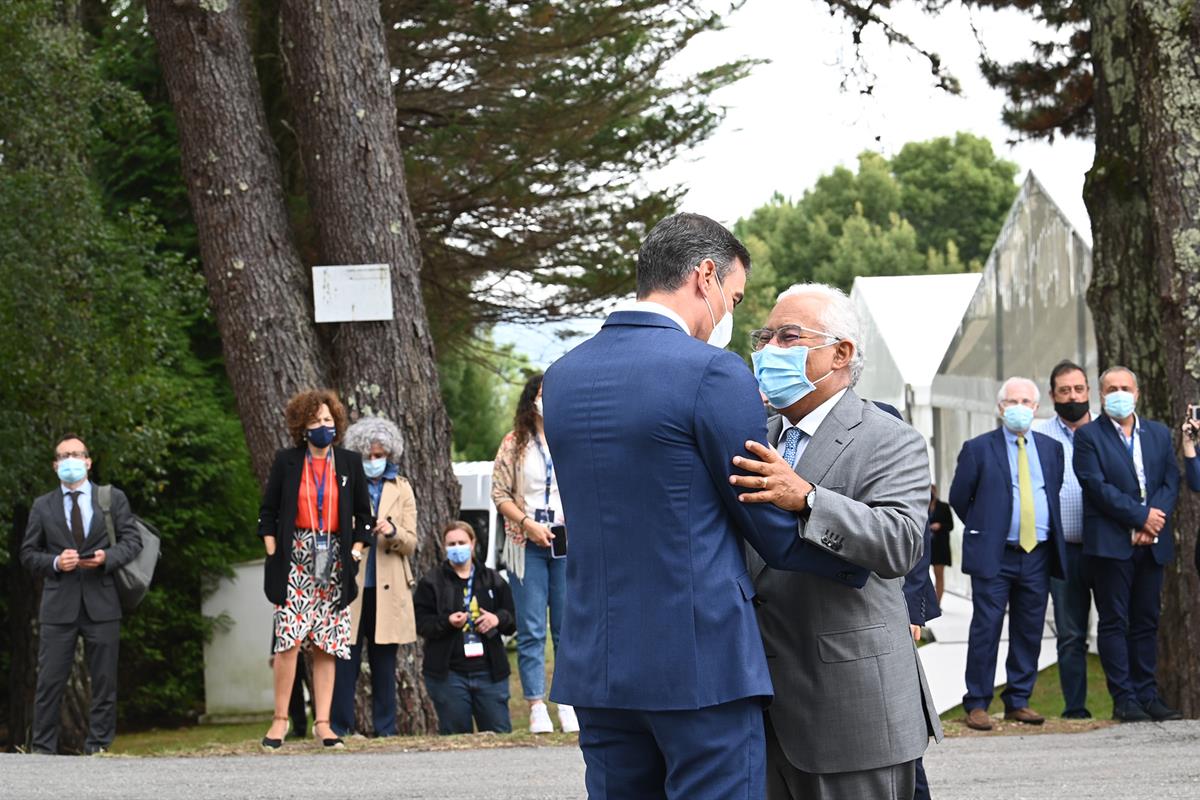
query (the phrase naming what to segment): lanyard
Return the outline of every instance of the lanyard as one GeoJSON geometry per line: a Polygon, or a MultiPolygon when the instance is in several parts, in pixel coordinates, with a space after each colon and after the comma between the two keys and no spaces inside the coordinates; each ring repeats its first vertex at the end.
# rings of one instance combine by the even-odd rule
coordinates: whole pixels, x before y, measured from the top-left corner
{"type": "Polygon", "coordinates": [[[474,632],[474,621],[471,616],[471,610],[470,605],[473,598],[473,583],[475,571],[473,563],[471,569],[464,591],[464,610],[467,615],[467,623],[471,631],[474,632]]]}
{"type": "Polygon", "coordinates": [[[315,468],[311,453],[306,453],[306,459],[312,482],[316,489],[316,522],[319,532],[324,533],[327,527],[323,514],[323,506],[326,488],[330,477],[332,453],[328,458],[322,472],[320,481],[317,480],[315,468]]]}
{"type": "Polygon", "coordinates": [[[550,498],[553,475],[553,463],[551,458],[547,449],[543,447],[540,437],[535,436],[535,441],[546,468],[545,492],[544,497],[544,508],[550,508],[550,498]]]}

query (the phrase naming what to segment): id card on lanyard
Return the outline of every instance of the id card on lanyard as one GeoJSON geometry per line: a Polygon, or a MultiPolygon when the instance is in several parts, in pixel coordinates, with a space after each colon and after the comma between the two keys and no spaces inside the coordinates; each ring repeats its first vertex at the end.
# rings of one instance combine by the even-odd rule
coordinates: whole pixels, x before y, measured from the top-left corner
{"type": "Polygon", "coordinates": [[[1139,471],[1135,452],[1140,437],[1138,427],[1136,423],[1130,437],[1126,441],[1123,432],[1120,433],[1128,452],[1138,480],[1142,504],[1144,505],[1147,501],[1144,473],[1144,469],[1139,471]]]}
{"type": "Polygon", "coordinates": [[[552,525],[555,521],[555,511],[551,506],[550,499],[553,477],[553,463],[547,448],[543,444],[540,438],[535,436],[534,440],[545,465],[546,472],[543,507],[534,510],[534,521],[546,525],[552,525]]]}
{"type": "Polygon", "coordinates": [[[331,535],[328,531],[327,518],[324,511],[324,502],[327,487],[331,477],[332,465],[332,452],[329,456],[318,482],[311,453],[306,453],[307,464],[315,491],[315,522],[318,530],[314,533],[314,548],[313,573],[315,581],[321,586],[328,586],[331,581],[333,562],[331,551],[331,535]]]}
{"type": "Polygon", "coordinates": [[[475,623],[472,616],[473,584],[475,572],[473,565],[464,590],[463,609],[467,615],[467,630],[463,632],[464,658],[475,658],[484,656],[484,647],[481,636],[475,631],[475,623]]]}

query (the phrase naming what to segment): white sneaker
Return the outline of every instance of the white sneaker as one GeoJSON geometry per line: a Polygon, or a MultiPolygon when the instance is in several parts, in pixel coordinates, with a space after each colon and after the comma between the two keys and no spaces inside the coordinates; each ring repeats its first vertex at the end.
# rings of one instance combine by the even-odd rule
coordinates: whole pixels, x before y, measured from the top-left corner
{"type": "Polygon", "coordinates": [[[557,706],[558,716],[563,733],[579,732],[579,724],[575,713],[572,707],[568,705],[559,703],[557,706]]]}
{"type": "Polygon", "coordinates": [[[529,729],[531,733],[537,734],[542,733],[551,733],[554,729],[545,702],[539,702],[532,705],[530,711],[529,729]]]}

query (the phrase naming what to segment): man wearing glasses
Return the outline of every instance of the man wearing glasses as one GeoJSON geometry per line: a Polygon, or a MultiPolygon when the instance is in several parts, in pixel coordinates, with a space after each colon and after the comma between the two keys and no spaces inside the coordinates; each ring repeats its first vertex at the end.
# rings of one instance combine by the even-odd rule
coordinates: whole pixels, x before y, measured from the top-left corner
{"type": "Polygon", "coordinates": [[[925,443],[916,429],[857,396],[853,388],[865,365],[855,307],[841,291],[818,283],[793,286],[781,295],[764,328],[751,334],[752,357],[759,389],[778,413],[767,422],[767,440],[775,450],[747,443],[754,459],[736,457],[735,465],[751,474],[734,476],[730,481],[749,490],[741,502],[769,502],[798,514],[801,539],[871,573],[860,591],[821,578],[775,569],[751,549],[747,556],[757,595],[758,619],[777,696],[765,713],[768,799],[913,798],[917,760],[925,752],[930,735],[942,735],[913,641],[902,583],[923,552],[930,479],[925,443]]]}
{"type": "Polygon", "coordinates": [[[1039,726],[1045,719],[1028,705],[1036,679],[1051,576],[1062,579],[1066,558],[1060,510],[1060,494],[1064,473],[1063,445],[1048,436],[1030,430],[1041,398],[1035,382],[1014,376],[1003,383],[997,395],[997,411],[1003,426],[963,443],[950,492],[950,504],[964,522],[962,570],[972,577],[973,614],[969,635],[964,704],[969,728],[989,731],[993,726],[987,709],[993,698],[995,671],[1006,605],[1008,609],[1007,687],[1002,695],[1006,719],[1039,726]]]}
{"type": "Polygon", "coordinates": [[[57,755],[61,700],[73,666],[77,637],[84,637],[92,697],[89,732],[83,747],[86,755],[106,752],[115,737],[118,652],[121,608],[112,572],[136,557],[142,546],[126,497],[119,489],[112,488],[111,507],[116,538],[115,546],[109,547],[105,521],[94,484],[87,479],[92,463],[84,442],[76,434],[67,434],[56,444],[53,464],[61,486],[34,500],[19,557],[25,568],[43,579],[39,641],[38,670],[31,749],[38,754],[57,755]]]}

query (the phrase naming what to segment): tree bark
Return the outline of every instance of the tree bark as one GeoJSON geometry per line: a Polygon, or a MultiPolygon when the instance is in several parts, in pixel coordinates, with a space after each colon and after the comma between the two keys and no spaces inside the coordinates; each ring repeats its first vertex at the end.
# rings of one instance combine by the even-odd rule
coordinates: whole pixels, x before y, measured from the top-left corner
{"type": "MultiPolygon", "coordinates": [[[[393,321],[329,325],[326,331],[337,385],[355,414],[377,414],[395,420],[407,440],[400,469],[412,482],[417,501],[421,546],[414,561],[419,575],[440,561],[440,528],[457,516],[459,489],[450,461],[450,427],[439,390],[435,354],[420,287],[420,248],[407,195],[380,5],[368,0],[285,0],[281,7],[281,40],[287,88],[306,175],[306,184],[321,257],[326,264],[387,263],[391,269],[393,321]]],[[[420,678],[420,658],[400,658],[397,667],[403,734],[432,731],[436,719],[420,678]]]]}
{"type": "Polygon", "coordinates": [[[285,203],[276,151],[268,132],[260,92],[239,0],[146,0],[148,17],[179,129],[183,171],[198,235],[201,259],[222,342],[224,358],[257,476],[264,484],[277,446],[289,444],[281,415],[288,398],[297,391],[330,384],[331,375],[312,321],[311,282],[296,251],[285,203]]]}
{"type": "MultiPolygon", "coordinates": [[[[1094,271],[1088,297],[1096,324],[1099,365],[1124,364],[1139,374],[1139,414],[1171,425],[1178,445],[1179,425],[1187,402],[1200,402],[1200,7],[1192,0],[1104,0],[1088,4],[1095,80],[1096,155],[1084,189],[1092,224],[1094,271]]],[[[1200,716],[1200,588],[1192,563],[1200,517],[1200,501],[1184,487],[1174,515],[1176,558],[1167,568],[1159,642],[1159,678],[1164,697],[1192,717],[1200,716]]]]}

